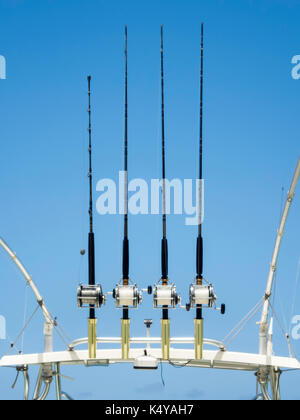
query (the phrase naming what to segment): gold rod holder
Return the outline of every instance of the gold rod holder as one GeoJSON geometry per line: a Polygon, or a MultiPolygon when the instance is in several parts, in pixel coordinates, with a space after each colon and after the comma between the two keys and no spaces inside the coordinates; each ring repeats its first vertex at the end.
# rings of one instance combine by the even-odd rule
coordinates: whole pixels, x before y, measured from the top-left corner
{"type": "Polygon", "coordinates": [[[89,354],[89,358],[92,359],[96,359],[97,351],[97,319],[88,319],[88,340],[89,354]]]}
{"type": "Polygon", "coordinates": [[[166,320],[162,319],[161,322],[162,343],[162,359],[165,360],[169,360],[170,358],[170,320],[168,319],[166,320]]]}
{"type": "Polygon", "coordinates": [[[121,327],[122,347],[122,358],[123,360],[127,360],[129,359],[130,341],[130,320],[128,319],[121,319],[121,327]]]}
{"type": "Polygon", "coordinates": [[[204,324],[203,319],[195,319],[195,359],[198,360],[202,360],[203,358],[203,350],[204,330],[204,324]]]}

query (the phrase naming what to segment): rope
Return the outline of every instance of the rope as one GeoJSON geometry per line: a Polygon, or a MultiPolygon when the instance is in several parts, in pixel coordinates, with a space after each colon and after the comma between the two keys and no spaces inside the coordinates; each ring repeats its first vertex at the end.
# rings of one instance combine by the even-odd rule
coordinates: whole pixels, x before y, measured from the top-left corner
{"type": "Polygon", "coordinates": [[[61,334],[58,328],[54,325],[54,328],[60,338],[65,345],[67,347],[68,347],[68,343],[66,341],[63,336],[63,334],[61,334]]]}
{"type": "Polygon", "coordinates": [[[68,334],[65,332],[61,325],[57,322],[57,326],[60,330],[64,336],[68,341],[69,342],[71,342],[72,341],[68,334]]]}
{"type": "MultiPolygon", "coordinates": [[[[38,304],[36,308],[29,319],[25,324],[21,331],[14,342],[12,343],[10,348],[6,356],[8,356],[12,351],[15,347],[20,338],[24,336],[24,333],[27,328],[40,308],[40,304],[39,306],[38,304]]],[[[69,343],[71,340],[61,327],[57,322],[56,318],[53,317],[51,313],[50,314],[51,318],[54,320],[53,325],[54,328],[60,338],[67,348],[68,344],[66,340],[68,340],[69,343]],[[64,339],[63,335],[64,336],[66,337],[64,339]],[[59,330],[60,328],[61,332],[59,330]]],[[[23,351],[22,351],[18,353],[23,353],[23,351]]]]}
{"type": "Polygon", "coordinates": [[[270,302],[270,306],[273,314],[286,340],[288,345],[289,353],[290,357],[291,357],[293,353],[294,353],[295,359],[299,361],[297,358],[293,350],[290,339],[290,335],[285,331],[279,318],[274,308],[270,302]]]}
{"type": "Polygon", "coordinates": [[[290,322],[289,335],[291,335],[292,325],[292,319],[294,312],[295,314],[296,301],[296,297],[299,285],[300,279],[300,258],[299,256],[297,271],[296,278],[296,282],[294,294],[294,298],[291,313],[290,322]]]}
{"type": "Polygon", "coordinates": [[[246,327],[249,323],[254,317],[262,307],[263,305],[263,301],[257,308],[256,310],[246,322],[241,327],[233,336],[227,343],[226,345],[229,346],[233,341],[242,331],[242,330],[246,328],[246,327]]]}
{"type": "Polygon", "coordinates": [[[223,340],[224,345],[227,341],[227,347],[236,337],[247,325],[250,321],[256,314],[263,305],[265,298],[263,297],[254,307],[230,332],[223,340]],[[234,335],[233,336],[230,341],[228,341],[232,335],[234,335]]]}
{"type": "Polygon", "coordinates": [[[56,317],[53,316],[51,312],[49,312],[52,319],[54,320],[53,325],[55,330],[65,345],[68,347],[68,344],[69,343],[72,341],[68,334],[66,333],[62,327],[58,322],[56,317]],[[66,342],[68,341],[68,343],[66,342]]]}
{"type": "Polygon", "coordinates": [[[288,323],[284,308],[282,298],[280,294],[279,296],[279,300],[281,315],[282,316],[286,332],[287,331],[289,330],[288,325],[288,323]]]}
{"type": "Polygon", "coordinates": [[[58,376],[64,379],[70,380],[71,381],[75,381],[75,379],[71,377],[64,375],[60,373],[56,375],[58,375],[58,376]]]}
{"type": "Polygon", "coordinates": [[[38,310],[39,310],[40,306],[38,305],[29,319],[23,328],[13,344],[11,344],[11,348],[10,349],[6,355],[7,357],[11,352],[12,350],[15,346],[23,334],[25,330],[28,326],[34,317],[38,310]]]}
{"type": "MultiPolygon", "coordinates": [[[[25,325],[26,324],[26,320],[28,304],[28,283],[26,283],[25,290],[24,307],[23,327],[23,329],[25,325]]],[[[24,348],[24,332],[22,335],[21,351],[23,354],[24,348]]]]}

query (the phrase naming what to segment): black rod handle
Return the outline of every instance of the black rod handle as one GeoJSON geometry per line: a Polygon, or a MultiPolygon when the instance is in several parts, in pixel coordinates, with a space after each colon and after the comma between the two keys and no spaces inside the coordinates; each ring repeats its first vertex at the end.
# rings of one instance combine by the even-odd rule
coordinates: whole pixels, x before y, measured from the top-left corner
{"type": "Polygon", "coordinates": [[[89,233],[89,285],[95,285],[95,248],[94,237],[94,233],[89,233]]]}
{"type": "Polygon", "coordinates": [[[202,279],[203,275],[203,240],[202,236],[198,236],[197,241],[197,248],[196,263],[197,277],[200,279],[202,279]]]}
{"type": "Polygon", "coordinates": [[[123,243],[123,279],[128,280],[129,278],[129,242],[128,238],[124,238],[123,243]]]}
{"type": "Polygon", "coordinates": [[[168,242],[166,238],[163,238],[162,241],[161,257],[162,271],[162,278],[163,280],[167,280],[168,278],[168,242]]]}
{"type": "MultiPolygon", "coordinates": [[[[89,278],[89,285],[93,286],[94,284],[95,286],[95,250],[94,233],[89,233],[88,242],[88,249],[89,253],[88,258],[89,264],[88,262],[89,278]]],[[[90,319],[95,319],[95,307],[92,305],[90,305],[90,319]]]]}

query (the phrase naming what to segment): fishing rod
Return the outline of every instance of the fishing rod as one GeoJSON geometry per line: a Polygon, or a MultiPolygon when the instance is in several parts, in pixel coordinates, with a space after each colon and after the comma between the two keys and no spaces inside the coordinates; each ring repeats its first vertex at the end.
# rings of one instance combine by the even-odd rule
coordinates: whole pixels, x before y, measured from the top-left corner
{"type": "MultiPolygon", "coordinates": [[[[198,195],[199,193],[198,202],[198,228],[196,264],[197,277],[196,278],[196,283],[201,286],[203,283],[203,248],[202,225],[202,208],[201,208],[203,188],[203,98],[204,76],[204,25],[202,22],[201,29],[201,59],[200,82],[200,136],[199,159],[199,178],[198,180],[199,184],[198,195]]],[[[196,314],[196,319],[201,321],[202,317],[202,305],[197,305],[196,314]]]]}
{"type": "MultiPolygon", "coordinates": [[[[124,227],[123,250],[123,285],[127,286],[129,282],[129,250],[128,227],[128,64],[127,41],[127,24],[125,27],[125,121],[124,156],[124,173],[125,177],[124,188],[124,227]]],[[[128,318],[128,308],[124,307],[123,310],[123,317],[124,319],[128,318]]]]}
{"type": "MultiPolygon", "coordinates": [[[[125,27],[125,117],[124,160],[124,227],[123,250],[123,286],[127,287],[129,284],[129,250],[128,227],[128,64],[127,41],[127,24],[125,27]]],[[[129,310],[128,305],[123,305],[123,317],[121,321],[122,350],[123,359],[127,359],[129,356],[129,347],[130,327],[129,310]]]]}
{"type": "Polygon", "coordinates": [[[117,284],[113,292],[113,298],[115,299],[117,308],[122,308],[123,312],[123,316],[121,320],[122,357],[125,360],[129,358],[130,344],[130,327],[129,308],[138,308],[138,306],[142,301],[142,292],[146,291],[150,294],[152,293],[152,289],[143,289],[139,292],[137,285],[130,282],[129,271],[129,247],[128,224],[128,72],[127,25],[125,25],[125,110],[124,114],[125,120],[124,149],[124,233],[123,240],[122,263],[122,280],[121,284],[117,284]]]}
{"type": "MultiPolygon", "coordinates": [[[[93,225],[93,193],[92,189],[93,185],[92,172],[92,139],[91,116],[91,76],[88,76],[88,105],[89,125],[88,129],[89,135],[89,176],[88,174],[89,180],[89,223],[90,229],[88,237],[89,241],[88,243],[89,273],[89,286],[95,286],[95,245],[93,225]]],[[[90,304],[90,318],[91,320],[95,319],[95,306],[90,304]]]]}
{"type": "Polygon", "coordinates": [[[168,360],[170,356],[170,329],[169,308],[175,308],[180,302],[180,298],[176,291],[176,286],[169,283],[168,272],[168,251],[167,228],[166,194],[166,153],[165,130],[165,110],[164,87],[164,50],[163,29],[163,25],[161,25],[161,116],[162,142],[161,146],[162,150],[162,228],[163,232],[161,246],[161,284],[156,284],[154,292],[154,308],[162,308],[162,318],[161,322],[162,334],[162,357],[164,360],[168,360]]]}
{"type": "Polygon", "coordinates": [[[88,149],[89,155],[89,171],[88,175],[89,181],[89,223],[88,246],[88,275],[89,281],[88,285],[79,285],[77,296],[77,301],[80,308],[85,307],[89,308],[88,330],[89,344],[89,356],[92,360],[96,358],[97,342],[97,320],[95,314],[95,309],[100,308],[103,303],[105,303],[105,297],[103,294],[101,285],[96,285],[95,276],[95,239],[93,223],[93,187],[92,164],[92,140],[91,95],[91,76],[88,76],[88,108],[89,124],[88,128],[89,138],[89,145],[88,149]]]}
{"type": "MultiPolygon", "coordinates": [[[[190,302],[186,306],[187,310],[189,311],[191,307],[196,309],[195,326],[195,359],[200,360],[203,358],[204,325],[203,312],[203,308],[206,307],[211,308],[216,305],[217,298],[215,294],[213,286],[205,281],[203,273],[204,269],[204,257],[203,234],[202,224],[203,222],[203,188],[204,184],[203,175],[203,110],[204,88],[204,22],[201,25],[201,53],[200,76],[200,124],[199,147],[199,175],[197,180],[198,184],[198,197],[197,204],[198,226],[198,232],[196,248],[196,277],[195,282],[190,287],[190,302]]],[[[225,312],[225,306],[223,303],[220,309],[223,315],[225,312]]]]}
{"type": "MultiPolygon", "coordinates": [[[[163,285],[168,285],[168,244],[167,237],[166,214],[166,160],[165,153],[166,155],[165,138],[165,124],[164,101],[164,61],[163,38],[163,24],[161,27],[161,114],[162,144],[162,190],[163,212],[162,216],[163,234],[161,250],[161,259],[162,277],[162,281],[163,285]]],[[[163,307],[163,319],[168,319],[168,309],[163,307]]]]}

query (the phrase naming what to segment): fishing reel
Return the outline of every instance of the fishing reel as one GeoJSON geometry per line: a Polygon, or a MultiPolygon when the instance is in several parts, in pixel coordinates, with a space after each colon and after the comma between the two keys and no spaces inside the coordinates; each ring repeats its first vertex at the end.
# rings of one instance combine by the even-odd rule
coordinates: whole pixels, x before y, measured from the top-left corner
{"type": "Polygon", "coordinates": [[[190,297],[190,302],[185,306],[188,311],[192,308],[194,308],[199,305],[203,307],[219,309],[223,315],[225,314],[226,308],[224,304],[221,305],[221,309],[216,307],[217,297],[211,284],[203,285],[195,284],[191,284],[189,293],[190,297]]]}
{"type": "Polygon", "coordinates": [[[156,284],[154,287],[154,307],[155,309],[159,308],[163,308],[167,307],[172,308],[176,308],[176,306],[180,304],[181,300],[181,299],[176,290],[176,286],[173,284],[168,285],[161,284],[156,284]]]}
{"type": "Polygon", "coordinates": [[[147,292],[149,295],[152,294],[152,287],[150,286],[146,289],[139,291],[136,284],[127,285],[117,284],[115,288],[112,293],[113,298],[114,298],[116,303],[116,307],[119,308],[126,307],[136,309],[138,305],[142,303],[143,299],[143,292],[147,292]]]}
{"type": "Polygon", "coordinates": [[[103,293],[101,285],[84,285],[80,284],[77,290],[77,303],[79,308],[83,308],[93,306],[98,309],[99,308],[104,304],[105,304],[106,298],[106,297],[103,293]]]}

